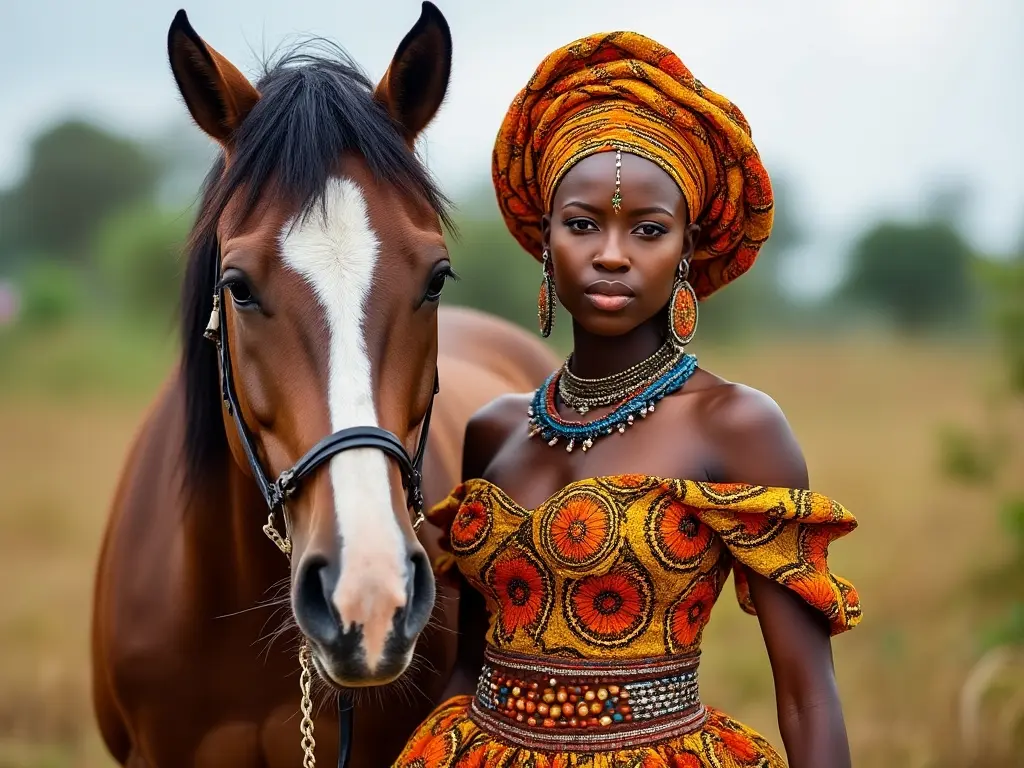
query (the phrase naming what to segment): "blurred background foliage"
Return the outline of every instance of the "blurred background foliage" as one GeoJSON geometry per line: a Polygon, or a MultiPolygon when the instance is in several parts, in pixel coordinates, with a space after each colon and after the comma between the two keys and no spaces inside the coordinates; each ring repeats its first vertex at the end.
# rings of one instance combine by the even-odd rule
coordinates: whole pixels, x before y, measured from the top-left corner
{"type": "MultiPolygon", "coordinates": [[[[195,199],[213,149],[188,128],[143,144],[78,119],[48,127],[32,142],[29,161],[22,177],[0,195],[0,276],[19,299],[18,325],[53,327],[74,318],[100,319],[131,316],[134,320],[164,322],[173,316],[182,269],[181,248],[191,226],[195,199]]],[[[895,333],[924,336],[977,330],[991,319],[979,312],[992,287],[981,273],[995,265],[1012,270],[1012,254],[973,253],[955,215],[970,193],[956,188],[936,190],[933,204],[916,220],[868,221],[849,249],[844,277],[833,291],[809,301],[787,293],[785,276],[794,251],[803,244],[802,223],[808,215],[786,175],[775,173],[776,221],[771,238],[744,279],[711,297],[701,307],[701,338],[724,342],[783,332],[836,331],[872,327],[895,333]]],[[[499,219],[489,181],[485,177],[458,202],[458,237],[449,240],[453,261],[463,280],[447,294],[453,302],[483,308],[532,329],[540,268],[520,250],[499,219]],[[501,270],[501,280],[491,279],[496,268],[501,270]]],[[[14,325],[12,313],[4,323],[14,325]]]]}

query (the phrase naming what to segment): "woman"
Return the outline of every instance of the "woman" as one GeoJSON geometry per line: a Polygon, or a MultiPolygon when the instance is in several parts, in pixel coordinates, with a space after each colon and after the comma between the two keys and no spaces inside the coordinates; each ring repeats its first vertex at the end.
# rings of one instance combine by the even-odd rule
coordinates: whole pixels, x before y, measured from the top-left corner
{"type": "Polygon", "coordinates": [[[852,628],[861,618],[856,590],[827,569],[827,544],[854,529],[857,521],[840,505],[808,490],[805,462],[783,414],[768,396],[705,371],[683,349],[696,328],[697,302],[748,270],[772,223],[772,190],[743,116],[733,104],[700,84],[673,53],[639,34],[623,32],[586,37],[549,55],[511,106],[497,138],[492,171],[503,216],[514,236],[544,266],[538,311],[544,336],[550,332],[555,294],[573,318],[574,346],[566,363],[535,394],[499,399],[475,416],[466,431],[464,483],[430,514],[446,530],[451,558],[437,567],[457,566],[467,582],[460,605],[460,673],[450,687],[453,697],[439,707],[411,739],[397,765],[430,768],[512,766],[686,766],[784,766],[782,757],[762,736],[701,702],[696,682],[701,632],[731,570],[741,606],[758,617],[775,679],[780,728],[791,767],[848,767],[850,755],[831,659],[830,635],[852,628]]]}

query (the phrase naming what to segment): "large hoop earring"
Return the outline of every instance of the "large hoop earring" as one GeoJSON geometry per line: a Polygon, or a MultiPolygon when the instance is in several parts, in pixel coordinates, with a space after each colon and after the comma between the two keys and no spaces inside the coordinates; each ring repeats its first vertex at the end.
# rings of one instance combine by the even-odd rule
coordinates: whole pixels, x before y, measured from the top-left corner
{"type": "Polygon", "coordinates": [[[538,316],[540,335],[545,338],[549,337],[553,326],[555,295],[554,285],[550,265],[550,252],[545,247],[542,257],[542,267],[543,275],[538,297],[538,316]]]}
{"type": "Polygon", "coordinates": [[[694,290],[688,281],[689,265],[689,260],[682,260],[679,266],[669,305],[669,331],[676,344],[681,347],[685,347],[693,338],[696,330],[698,318],[698,307],[697,298],[694,290]]]}

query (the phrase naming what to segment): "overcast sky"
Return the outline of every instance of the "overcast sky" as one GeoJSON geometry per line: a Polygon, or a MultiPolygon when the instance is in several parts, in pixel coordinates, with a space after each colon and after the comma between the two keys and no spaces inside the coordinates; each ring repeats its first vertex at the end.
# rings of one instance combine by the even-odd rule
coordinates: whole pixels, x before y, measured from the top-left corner
{"type": "MultiPolygon", "coordinates": [[[[734,101],[746,114],[769,170],[792,178],[800,208],[814,228],[797,276],[810,287],[832,280],[837,255],[863,225],[881,215],[916,215],[935,183],[950,179],[967,182],[976,194],[966,218],[975,245],[990,251],[1008,250],[1024,232],[1024,0],[515,0],[436,0],[453,30],[455,60],[448,101],[427,135],[427,160],[452,195],[488,174],[492,141],[508,103],[544,55],[558,46],[591,32],[627,28],[647,34],[673,49],[702,81],[734,101]]],[[[254,73],[259,55],[293,34],[313,33],[336,39],[375,79],[382,74],[398,42],[419,16],[419,0],[277,0],[11,0],[3,10],[4,41],[0,53],[0,187],[14,183],[23,169],[28,138],[47,123],[70,114],[88,115],[127,133],[155,133],[184,112],[166,62],[165,31],[182,2],[196,31],[246,72],[254,73]]]]}

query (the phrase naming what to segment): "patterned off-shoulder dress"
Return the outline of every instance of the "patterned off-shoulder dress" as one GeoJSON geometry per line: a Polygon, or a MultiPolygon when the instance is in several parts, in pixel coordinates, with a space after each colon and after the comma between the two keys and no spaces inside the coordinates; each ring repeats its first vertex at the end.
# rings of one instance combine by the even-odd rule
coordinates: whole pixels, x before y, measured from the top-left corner
{"type": "Polygon", "coordinates": [[[809,490],[686,481],[638,475],[623,475],[576,481],[555,494],[534,510],[524,509],[496,486],[483,479],[467,480],[429,514],[447,533],[448,550],[438,568],[457,566],[469,583],[484,595],[490,616],[484,665],[475,696],[459,696],[442,703],[411,737],[395,766],[411,768],[777,768],[786,763],[764,737],[700,701],[696,680],[701,634],[731,570],[742,609],[753,614],[744,566],[786,587],[827,618],[833,635],[854,627],[862,616],[857,592],[851,584],[830,572],[827,561],[828,544],[856,528],[856,520],[842,505],[809,490]]]}

